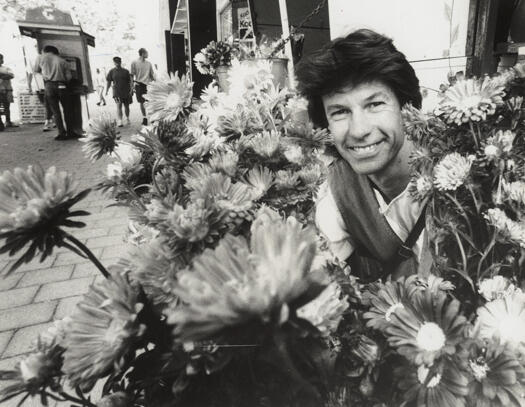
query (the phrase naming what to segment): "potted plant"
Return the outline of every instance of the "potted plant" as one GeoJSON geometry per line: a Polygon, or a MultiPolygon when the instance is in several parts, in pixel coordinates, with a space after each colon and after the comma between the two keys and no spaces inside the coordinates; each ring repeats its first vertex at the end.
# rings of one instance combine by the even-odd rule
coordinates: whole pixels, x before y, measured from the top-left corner
{"type": "Polygon", "coordinates": [[[231,64],[232,57],[237,53],[238,49],[237,45],[231,40],[227,41],[212,41],[198,53],[194,56],[194,62],[196,67],[199,72],[205,75],[214,75],[222,91],[227,91],[227,76],[228,68],[231,64]]]}

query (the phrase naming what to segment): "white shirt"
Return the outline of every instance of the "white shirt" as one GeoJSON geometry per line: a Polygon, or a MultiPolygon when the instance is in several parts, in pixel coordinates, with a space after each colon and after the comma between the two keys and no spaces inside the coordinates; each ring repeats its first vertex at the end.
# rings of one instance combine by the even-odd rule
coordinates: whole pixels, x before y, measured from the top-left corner
{"type": "MultiPolygon", "coordinates": [[[[334,256],[341,260],[345,260],[352,254],[355,249],[355,244],[352,240],[352,238],[346,230],[346,226],[341,213],[338,208],[327,181],[325,181],[321,186],[317,196],[315,220],[318,228],[327,240],[334,256]]],[[[408,237],[419,217],[424,207],[424,202],[419,202],[411,197],[407,187],[389,203],[387,204],[379,191],[374,188],[374,194],[379,206],[379,211],[378,216],[384,216],[386,220],[396,235],[404,242],[408,237]]],[[[426,231],[424,229],[412,249],[416,255],[418,259],[420,259],[425,238],[426,231]]]]}

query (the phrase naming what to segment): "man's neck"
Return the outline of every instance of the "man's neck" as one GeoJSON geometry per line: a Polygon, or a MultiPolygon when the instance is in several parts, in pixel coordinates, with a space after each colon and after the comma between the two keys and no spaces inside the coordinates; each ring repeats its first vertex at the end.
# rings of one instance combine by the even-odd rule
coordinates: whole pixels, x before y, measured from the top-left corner
{"type": "Polygon", "coordinates": [[[410,141],[406,140],[395,158],[396,163],[391,163],[385,171],[378,173],[369,176],[370,180],[378,187],[383,195],[390,201],[400,194],[408,185],[410,178],[409,158],[413,150],[413,145],[410,141]]]}
{"type": "Polygon", "coordinates": [[[142,56],[140,56],[139,59],[140,61],[144,62],[146,59],[142,56]]]}

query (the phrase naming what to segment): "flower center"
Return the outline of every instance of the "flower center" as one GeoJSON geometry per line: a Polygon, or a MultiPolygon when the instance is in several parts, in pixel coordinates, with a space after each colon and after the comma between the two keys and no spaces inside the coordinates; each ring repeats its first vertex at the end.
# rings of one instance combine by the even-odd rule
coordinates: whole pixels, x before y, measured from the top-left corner
{"type": "Polygon", "coordinates": [[[166,102],[166,106],[171,109],[176,109],[181,107],[182,105],[182,100],[179,94],[175,92],[168,94],[168,96],[166,102]]]}
{"type": "Polygon", "coordinates": [[[401,303],[396,303],[389,307],[389,308],[385,313],[385,320],[389,322],[391,322],[391,315],[399,308],[404,308],[403,304],[401,303]]]}
{"type": "MultiPolygon", "coordinates": [[[[422,384],[424,384],[427,378],[429,371],[430,370],[423,365],[422,365],[418,368],[417,373],[418,381],[422,384]]],[[[436,374],[430,379],[426,385],[427,388],[432,388],[438,385],[442,377],[440,373],[436,374]]]]}
{"type": "Polygon", "coordinates": [[[444,334],[442,329],[436,324],[432,322],[426,322],[420,328],[416,338],[417,343],[420,348],[426,351],[432,352],[440,350],[445,344],[446,338],[444,334]]]}
{"type": "Polygon", "coordinates": [[[473,95],[471,95],[466,97],[461,100],[461,107],[464,109],[468,109],[478,107],[482,100],[481,96],[477,94],[473,95]]]}
{"type": "Polygon", "coordinates": [[[474,378],[478,381],[480,381],[484,379],[487,375],[487,373],[490,369],[487,364],[483,361],[474,360],[470,360],[469,362],[469,366],[473,374],[474,378]]]}

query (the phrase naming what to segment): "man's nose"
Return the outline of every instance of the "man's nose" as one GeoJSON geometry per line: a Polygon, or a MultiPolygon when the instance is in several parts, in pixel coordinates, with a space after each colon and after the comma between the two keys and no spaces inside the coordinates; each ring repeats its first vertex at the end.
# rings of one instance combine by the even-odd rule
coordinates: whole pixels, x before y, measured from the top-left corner
{"type": "Polygon", "coordinates": [[[349,135],[354,138],[360,139],[365,138],[371,133],[372,128],[371,123],[365,112],[355,111],[349,119],[348,130],[349,135]]]}

